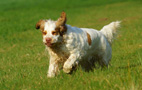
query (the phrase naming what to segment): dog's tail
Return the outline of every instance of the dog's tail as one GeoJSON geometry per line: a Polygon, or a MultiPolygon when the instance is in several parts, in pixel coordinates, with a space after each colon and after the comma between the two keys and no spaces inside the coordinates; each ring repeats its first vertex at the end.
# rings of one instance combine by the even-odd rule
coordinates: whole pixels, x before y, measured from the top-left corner
{"type": "Polygon", "coordinates": [[[102,28],[100,32],[102,32],[107,39],[110,44],[112,44],[113,41],[117,33],[119,26],[120,28],[120,22],[122,21],[115,21],[117,22],[113,22],[108,25],[107,25],[102,28]]]}

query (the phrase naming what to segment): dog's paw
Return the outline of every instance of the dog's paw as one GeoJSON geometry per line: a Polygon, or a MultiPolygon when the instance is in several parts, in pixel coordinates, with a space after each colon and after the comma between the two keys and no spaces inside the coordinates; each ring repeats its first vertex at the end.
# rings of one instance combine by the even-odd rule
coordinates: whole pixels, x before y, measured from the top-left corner
{"type": "Polygon", "coordinates": [[[70,73],[72,69],[72,66],[68,64],[65,63],[63,67],[63,71],[66,73],[70,73]]]}
{"type": "Polygon", "coordinates": [[[51,78],[55,77],[55,73],[48,73],[47,76],[47,78],[51,78]]]}
{"type": "Polygon", "coordinates": [[[77,69],[79,62],[80,61],[75,61],[73,65],[71,65],[67,63],[64,64],[63,69],[64,72],[70,74],[75,70],[77,69]]]}

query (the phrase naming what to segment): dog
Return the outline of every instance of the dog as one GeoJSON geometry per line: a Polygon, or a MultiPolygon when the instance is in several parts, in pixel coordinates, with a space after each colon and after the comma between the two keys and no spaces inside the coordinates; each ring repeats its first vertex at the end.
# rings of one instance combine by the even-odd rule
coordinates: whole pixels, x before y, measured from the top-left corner
{"type": "Polygon", "coordinates": [[[43,39],[43,43],[44,43],[49,54],[50,55],[49,68],[48,72],[47,77],[54,77],[59,74],[60,70],[59,66],[60,67],[63,67],[62,68],[65,73],[70,73],[79,65],[81,66],[83,70],[88,71],[93,70],[91,69],[95,68],[95,63],[97,63],[102,67],[108,67],[110,61],[112,56],[112,52],[111,45],[120,26],[120,22],[119,21],[113,22],[108,25],[104,26],[100,31],[94,29],[86,28],[81,28],[73,27],[67,24],[66,25],[67,20],[66,13],[64,12],[62,12],[60,17],[59,17],[57,21],[50,20],[42,20],[38,21],[36,25],[36,29],[40,29],[42,33],[43,39]]]}

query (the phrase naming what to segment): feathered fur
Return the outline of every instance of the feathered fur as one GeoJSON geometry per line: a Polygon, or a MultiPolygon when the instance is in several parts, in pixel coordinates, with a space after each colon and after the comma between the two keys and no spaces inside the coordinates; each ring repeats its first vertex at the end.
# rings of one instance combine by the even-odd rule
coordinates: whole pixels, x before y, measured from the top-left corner
{"type": "Polygon", "coordinates": [[[120,26],[120,21],[115,21],[117,22],[113,22],[108,25],[104,26],[101,30],[101,31],[105,36],[109,42],[111,44],[115,38],[117,34],[118,30],[118,29],[120,26]]]}

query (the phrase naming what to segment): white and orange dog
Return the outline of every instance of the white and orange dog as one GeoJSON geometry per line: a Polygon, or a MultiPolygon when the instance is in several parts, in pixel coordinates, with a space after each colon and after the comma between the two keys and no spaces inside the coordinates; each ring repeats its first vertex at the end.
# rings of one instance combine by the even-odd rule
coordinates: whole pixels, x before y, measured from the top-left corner
{"type": "Polygon", "coordinates": [[[66,16],[65,12],[62,12],[60,17],[57,21],[47,20],[40,20],[36,25],[36,29],[40,29],[43,34],[43,41],[49,53],[50,57],[50,63],[48,72],[47,76],[49,77],[53,77],[57,75],[58,74],[60,70],[59,69],[60,65],[62,67],[64,72],[67,73],[71,73],[72,70],[79,65],[86,71],[92,70],[92,69],[95,65],[95,63],[100,63],[98,64],[102,67],[106,66],[107,67],[112,56],[111,44],[113,40],[118,28],[120,24],[120,22],[113,22],[108,25],[104,26],[100,31],[94,30],[96,29],[82,28],[73,27],[71,26],[66,24],[66,16]]]}

